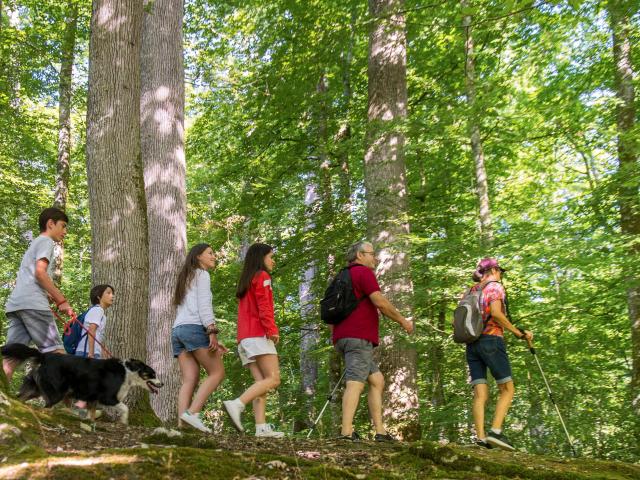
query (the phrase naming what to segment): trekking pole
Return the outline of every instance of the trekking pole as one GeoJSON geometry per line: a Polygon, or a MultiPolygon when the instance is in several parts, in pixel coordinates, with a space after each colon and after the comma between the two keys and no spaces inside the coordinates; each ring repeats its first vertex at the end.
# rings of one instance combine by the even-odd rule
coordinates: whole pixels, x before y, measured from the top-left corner
{"type": "Polygon", "coordinates": [[[309,439],[316,426],[330,402],[333,401],[335,392],[341,383],[346,373],[346,368],[342,374],[340,378],[329,395],[328,394],[327,400],[324,405],[319,414],[315,420],[306,438],[309,439]]]}
{"type": "Polygon", "coordinates": [[[554,406],[557,413],[571,449],[574,457],[577,457],[576,451],[573,444],[569,433],[562,416],[553,396],[551,389],[537,356],[535,348],[533,346],[532,341],[527,339],[529,350],[533,356],[540,371],[542,377],[546,386],[547,391],[550,399],[554,406]]]}

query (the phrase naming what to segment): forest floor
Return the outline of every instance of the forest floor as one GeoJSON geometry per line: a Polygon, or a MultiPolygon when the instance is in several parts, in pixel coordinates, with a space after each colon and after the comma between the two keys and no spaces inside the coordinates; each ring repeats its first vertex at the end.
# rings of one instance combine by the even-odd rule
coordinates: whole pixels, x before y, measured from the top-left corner
{"type": "Polygon", "coordinates": [[[235,480],[280,479],[500,479],[511,478],[534,479],[640,479],[640,465],[584,459],[564,459],[482,449],[474,446],[442,445],[430,442],[383,444],[366,441],[355,443],[333,440],[309,440],[294,438],[258,440],[248,435],[207,435],[191,430],[175,430],[128,426],[99,420],[94,426],[58,409],[48,410],[19,402],[0,392],[0,478],[15,479],[172,479],[195,479],[206,478],[235,480]]]}

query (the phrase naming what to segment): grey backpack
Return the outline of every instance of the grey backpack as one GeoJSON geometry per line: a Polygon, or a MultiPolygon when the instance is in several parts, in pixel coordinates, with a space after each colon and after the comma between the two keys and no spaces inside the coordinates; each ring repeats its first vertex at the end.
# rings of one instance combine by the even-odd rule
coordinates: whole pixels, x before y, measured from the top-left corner
{"type": "Polygon", "coordinates": [[[490,281],[474,291],[470,289],[463,297],[454,311],[453,330],[453,338],[456,343],[462,343],[467,344],[475,342],[481,336],[486,324],[482,318],[482,310],[481,306],[483,289],[490,283],[500,283],[495,281],[490,281]]]}

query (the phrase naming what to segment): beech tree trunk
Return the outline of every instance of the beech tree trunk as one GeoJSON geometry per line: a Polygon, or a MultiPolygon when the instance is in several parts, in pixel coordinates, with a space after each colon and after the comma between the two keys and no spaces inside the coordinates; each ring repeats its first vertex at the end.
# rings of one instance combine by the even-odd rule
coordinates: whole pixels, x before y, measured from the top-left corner
{"type": "MultiPolygon", "coordinates": [[[[468,129],[473,160],[475,167],[476,190],[478,199],[479,209],[481,247],[486,248],[491,247],[493,242],[493,233],[489,197],[488,183],[480,127],[478,108],[476,104],[476,85],[474,44],[471,27],[472,19],[471,15],[463,15],[463,26],[465,34],[465,77],[466,97],[468,108],[468,129]]],[[[462,9],[468,8],[468,0],[461,0],[462,9]]]]}
{"type": "MultiPolygon", "coordinates": [[[[379,255],[378,278],[384,293],[405,316],[410,316],[413,289],[410,274],[408,234],[407,191],[404,154],[405,140],[402,127],[407,115],[406,58],[406,39],[403,0],[369,0],[369,12],[372,20],[369,44],[368,77],[368,122],[364,168],[368,235],[379,255]]],[[[380,367],[385,377],[386,387],[383,415],[390,431],[394,431],[406,439],[419,438],[418,407],[418,396],[416,382],[416,351],[395,323],[382,321],[380,353],[380,367]]]]}
{"type": "MultiPolygon", "coordinates": [[[[59,77],[59,106],[58,139],[57,174],[53,206],[65,211],[68,197],[71,144],[71,114],[72,92],[72,77],[75,52],[78,12],[78,6],[75,0],[70,0],[67,6],[67,13],[65,17],[65,29],[61,54],[61,63],[59,77]]],[[[56,244],[54,251],[54,263],[53,280],[59,286],[62,279],[62,271],[64,259],[64,246],[62,242],[56,244]]]]}
{"type": "Polygon", "coordinates": [[[165,384],[158,395],[152,396],[152,405],[157,415],[164,421],[177,418],[177,398],[180,385],[179,367],[173,357],[170,341],[172,325],[175,319],[175,309],[172,302],[177,277],[186,255],[186,170],[184,146],[184,69],[182,36],[183,0],[147,0],[144,17],[141,62],[141,143],[149,232],[149,318],[147,342],[148,361],[165,384]]]}
{"type": "MultiPolygon", "coordinates": [[[[312,232],[316,227],[316,219],[320,218],[320,225],[333,225],[334,212],[332,207],[330,162],[327,150],[328,140],[328,109],[326,97],[328,88],[326,76],[322,73],[316,88],[317,108],[314,114],[315,120],[315,132],[316,143],[314,147],[317,154],[311,157],[314,167],[308,176],[308,181],[305,191],[305,214],[307,219],[305,228],[306,232],[312,232]]],[[[314,353],[318,346],[320,340],[318,302],[316,293],[319,289],[318,268],[318,263],[327,260],[320,257],[312,250],[308,255],[309,260],[299,290],[302,317],[300,353],[301,385],[302,393],[306,400],[306,416],[305,420],[309,425],[314,412],[313,408],[318,380],[318,358],[314,353]]]]}
{"type": "Polygon", "coordinates": [[[631,18],[638,10],[638,4],[629,0],[611,0],[608,4],[613,40],[614,75],[617,103],[616,113],[618,162],[617,181],[621,232],[628,242],[634,241],[628,249],[628,263],[626,268],[627,300],[631,328],[632,346],[632,374],[631,387],[633,408],[640,415],[640,278],[636,269],[640,248],[640,171],[639,162],[640,141],[634,131],[636,116],[633,74],[631,31],[631,18]]]}
{"type": "MultiPolygon", "coordinates": [[[[302,281],[299,287],[299,296],[301,308],[302,325],[300,329],[300,364],[301,386],[302,393],[305,400],[305,410],[304,422],[308,423],[310,418],[313,414],[313,406],[315,398],[318,375],[318,359],[313,353],[317,348],[319,340],[317,299],[314,293],[314,285],[317,280],[318,269],[315,259],[311,259],[304,272],[302,281]]],[[[311,176],[305,192],[305,205],[308,221],[306,231],[312,230],[315,226],[314,217],[319,198],[315,181],[315,176],[311,176]]],[[[306,425],[301,428],[306,428],[306,425]]]]}
{"type": "MultiPolygon", "coordinates": [[[[109,283],[115,287],[115,301],[110,311],[105,333],[106,346],[116,357],[146,360],[146,342],[148,318],[148,289],[149,275],[148,234],[143,176],[140,148],[140,56],[143,6],[140,0],[93,0],[89,60],[87,120],[87,168],[92,235],[92,270],[94,284],[109,283]]],[[[128,403],[134,410],[143,408],[149,404],[140,400],[146,397],[136,388],[129,394],[128,403]]]]}
{"type": "Polygon", "coordinates": [[[338,194],[339,210],[345,213],[345,221],[351,221],[351,208],[352,204],[351,197],[352,189],[350,176],[349,155],[350,143],[352,136],[351,126],[349,122],[349,115],[352,97],[351,73],[357,16],[355,5],[351,12],[349,39],[345,50],[342,55],[341,67],[342,71],[341,76],[343,91],[342,100],[343,98],[346,119],[340,127],[335,137],[337,149],[337,155],[339,166],[339,177],[338,194]]]}

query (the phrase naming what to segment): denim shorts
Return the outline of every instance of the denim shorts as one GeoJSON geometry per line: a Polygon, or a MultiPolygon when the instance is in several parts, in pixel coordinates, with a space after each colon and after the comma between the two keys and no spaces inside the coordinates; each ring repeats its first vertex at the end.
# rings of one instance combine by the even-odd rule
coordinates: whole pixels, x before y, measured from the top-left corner
{"type": "Polygon", "coordinates": [[[467,344],[466,357],[470,372],[472,385],[487,383],[487,367],[498,384],[506,383],[512,380],[512,372],[503,337],[492,335],[482,335],[478,340],[470,344],[467,344]]]}
{"type": "Polygon", "coordinates": [[[367,340],[356,338],[340,338],[335,344],[335,349],[344,356],[345,364],[345,381],[356,381],[366,383],[369,376],[380,371],[376,363],[373,358],[373,344],[367,340]]]}
{"type": "Polygon", "coordinates": [[[209,347],[209,337],[206,333],[206,331],[202,324],[186,324],[182,325],[178,325],[172,329],[172,346],[174,358],[179,356],[183,351],[190,352],[200,349],[209,347]]]}

